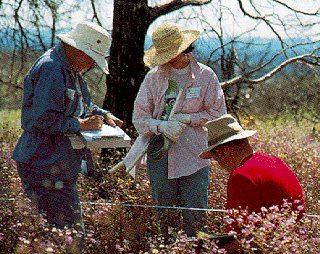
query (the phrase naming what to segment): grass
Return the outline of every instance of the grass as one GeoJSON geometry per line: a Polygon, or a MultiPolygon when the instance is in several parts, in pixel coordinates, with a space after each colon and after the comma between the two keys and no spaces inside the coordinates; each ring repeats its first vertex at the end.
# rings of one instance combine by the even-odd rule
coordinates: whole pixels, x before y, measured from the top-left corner
{"type": "MultiPolygon", "coordinates": [[[[3,131],[5,131],[9,129],[16,130],[20,128],[21,124],[20,125],[21,110],[0,110],[0,117],[2,121],[1,120],[0,126],[3,131]]],[[[4,132],[2,132],[1,135],[2,137],[4,132]]]]}

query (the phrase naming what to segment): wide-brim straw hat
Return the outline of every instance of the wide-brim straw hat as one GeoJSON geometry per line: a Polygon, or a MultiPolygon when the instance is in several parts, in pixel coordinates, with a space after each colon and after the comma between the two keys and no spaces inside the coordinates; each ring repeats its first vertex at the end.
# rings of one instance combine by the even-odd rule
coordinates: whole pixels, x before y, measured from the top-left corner
{"type": "Polygon", "coordinates": [[[247,138],[255,134],[257,132],[253,130],[244,130],[232,115],[227,114],[215,120],[207,122],[205,126],[208,130],[208,148],[203,151],[199,156],[204,159],[208,159],[212,157],[211,153],[210,151],[214,148],[220,145],[234,140],[247,138]]]}
{"type": "Polygon", "coordinates": [[[168,62],[184,51],[186,49],[195,41],[199,38],[200,32],[196,30],[180,30],[176,24],[170,23],[165,23],[161,25],[153,32],[152,37],[153,45],[145,52],[143,60],[146,66],[155,66],[164,64],[168,62]]]}
{"type": "Polygon", "coordinates": [[[69,32],[56,35],[58,39],[83,52],[93,59],[98,66],[107,74],[109,73],[108,69],[108,65],[106,59],[111,43],[111,37],[109,33],[105,29],[98,25],[94,23],[90,22],[84,22],[77,24],[75,28],[69,32]]]}

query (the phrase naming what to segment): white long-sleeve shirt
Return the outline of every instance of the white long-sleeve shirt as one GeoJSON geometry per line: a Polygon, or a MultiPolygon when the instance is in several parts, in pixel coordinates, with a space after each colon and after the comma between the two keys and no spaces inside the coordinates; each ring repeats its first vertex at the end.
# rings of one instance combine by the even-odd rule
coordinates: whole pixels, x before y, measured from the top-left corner
{"type": "MultiPolygon", "coordinates": [[[[190,175],[209,164],[209,160],[198,158],[201,151],[207,147],[207,130],[203,127],[206,122],[217,118],[226,113],[225,101],[223,92],[216,75],[211,68],[197,62],[191,54],[187,54],[190,60],[190,67],[191,75],[188,75],[190,80],[184,88],[180,99],[177,103],[175,113],[190,114],[191,122],[186,128],[176,143],[172,145],[168,152],[168,178],[170,179],[190,175]]],[[[170,76],[170,68],[167,64],[151,69],[147,74],[140,88],[134,103],[133,122],[139,134],[138,138],[132,149],[128,154],[124,160],[126,165],[130,165],[135,158],[133,155],[137,154],[137,151],[145,146],[149,138],[156,134],[160,134],[157,127],[160,123],[160,118],[163,112],[165,95],[168,87],[168,80],[170,76]]]]}

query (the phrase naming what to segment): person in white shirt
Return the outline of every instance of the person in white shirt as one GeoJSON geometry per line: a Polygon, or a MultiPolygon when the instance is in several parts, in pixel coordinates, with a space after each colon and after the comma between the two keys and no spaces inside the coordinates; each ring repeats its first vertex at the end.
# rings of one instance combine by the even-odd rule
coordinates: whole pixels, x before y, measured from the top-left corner
{"type": "MultiPolygon", "coordinates": [[[[209,172],[210,168],[209,160],[199,158],[202,149],[207,146],[207,131],[203,125],[208,121],[213,120],[226,113],[226,109],[224,95],[216,75],[212,69],[196,61],[191,52],[193,48],[192,43],[199,38],[201,32],[193,30],[180,30],[176,24],[164,23],[155,30],[152,35],[153,45],[145,52],[144,61],[147,66],[154,67],[147,74],[140,88],[134,103],[133,124],[140,135],[124,160],[124,165],[140,164],[136,160],[137,150],[147,144],[147,167],[151,185],[152,197],[158,206],[181,206],[191,208],[207,208],[209,172]]],[[[183,229],[188,236],[195,236],[198,230],[204,230],[203,220],[206,213],[202,211],[183,210],[183,229]]],[[[168,226],[178,227],[175,221],[167,218],[174,210],[159,209],[162,232],[164,236],[168,236],[168,226]]]]}

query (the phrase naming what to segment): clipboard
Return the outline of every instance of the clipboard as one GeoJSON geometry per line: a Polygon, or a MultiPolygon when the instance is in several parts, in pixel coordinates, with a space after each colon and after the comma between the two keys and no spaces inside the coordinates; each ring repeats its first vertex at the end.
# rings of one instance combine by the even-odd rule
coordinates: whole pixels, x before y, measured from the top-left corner
{"type": "Polygon", "coordinates": [[[73,149],[81,149],[85,147],[85,146],[90,149],[113,148],[126,148],[131,147],[131,139],[119,126],[113,127],[109,125],[104,124],[101,130],[85,131],[81,131],[82,137],[75,135],[69,136],[73,149]],[[81,138],[84,138],[86,142],[86,146],[84,143],[81,138]]]}

